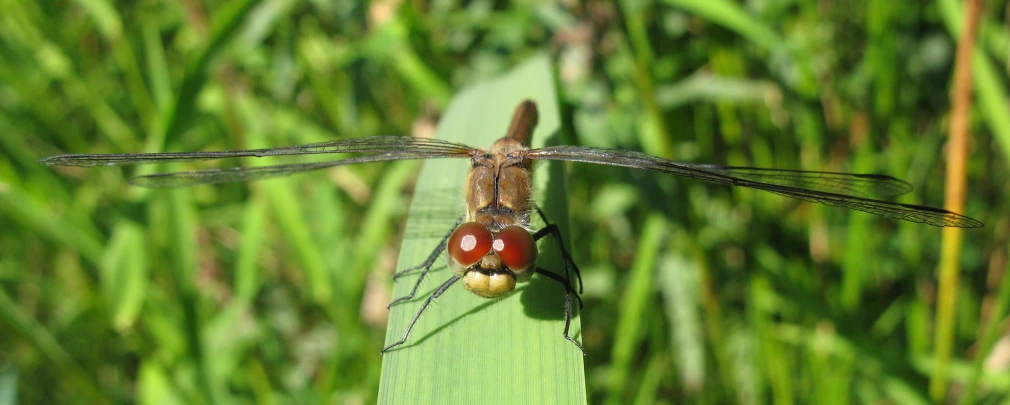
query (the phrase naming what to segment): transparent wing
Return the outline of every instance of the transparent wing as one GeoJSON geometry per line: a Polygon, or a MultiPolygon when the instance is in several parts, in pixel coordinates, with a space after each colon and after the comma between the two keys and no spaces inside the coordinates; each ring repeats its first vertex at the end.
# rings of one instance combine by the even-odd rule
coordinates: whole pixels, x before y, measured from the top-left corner
{"type": "Polygon", "coordinates": [[[182,187],[203,184],[256,180],[343,165],[406,159],[451,158],[469,157],[477,150],[466,145],[435,139],[394,136],[377,136],[287,147],[247,150],[211,152],[181,152],[126,154],[83,154],[61,155],[41,159],[40,162],[48,165],[75,166],[102,166],[143,164],[218,159],[222,158],[345,153],[372,153],[372,155],[353,157],[327,162],[201,170],[155,174],[129,179],[132,184],[148,187],[182,187]]]}
{"type": "Polygon", "coordinates": [[[342,140],[286,147],[230,151],[206,152],[180,152],[121,154],[73,154],[52,156],[38,161],[49,166],[100,166],[146,164],[179,161],[190,161],[240,157],[254,157],[364,152],[365,153],[394,153],[407,158],[452,157],[470,153],[474,149],[466,145],[435,139],[395,136],[375,136],[342,140]]]}
{"type": "Polygon", "coordinates": [[[885,198],[897,196],[910,192],[913,188],[910,184],[890,176],[875,174],[858,174],[831,172],[805,171],[727,166],[679,163],[687,168],[692,168],[726,176],[781,186],[867,198],[885,198]]]}
{"type": "Polygon", "coordinates": [[[528,156],[533,159],[572,161],[592,163],[649,170],[716,183],[763,190],[789,197],[862,211],[891,218],[942,227],[958,227],[971,228],[984,226],[980,221],[939,208],[883,201],[874,199],[899,195],[911,190],[911,186],[900,180],[887,176],[871,174],[852,174],[828,172],[813,172],[679,163],[638,152],[625,150],[571,146],[554,146],[529,151],[528,156]]]}

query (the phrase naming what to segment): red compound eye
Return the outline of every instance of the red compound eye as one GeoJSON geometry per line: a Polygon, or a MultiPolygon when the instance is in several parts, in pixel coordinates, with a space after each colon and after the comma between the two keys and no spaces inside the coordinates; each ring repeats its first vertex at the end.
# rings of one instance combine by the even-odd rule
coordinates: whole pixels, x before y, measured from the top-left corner
{"type": "Polygon", "coordinates": [[[538,253],[536,244],[529,232],[522,228],[517,226],[510,226],[505,228],[495,236],[493,243],[493,248],[497,254],[508,268],[514,271],[522,271],[533,265],[536,262],[538,253]]]}
{"type": "Polygon", "coordinates": [[[469,267],[477,263],[486,255],[491,251],[493,237],[491,233],[482,225],[475,222],[468,222],[460,225],[452,234],[447,243],[447,249],[451,258],[464,267],[469,267]]]}

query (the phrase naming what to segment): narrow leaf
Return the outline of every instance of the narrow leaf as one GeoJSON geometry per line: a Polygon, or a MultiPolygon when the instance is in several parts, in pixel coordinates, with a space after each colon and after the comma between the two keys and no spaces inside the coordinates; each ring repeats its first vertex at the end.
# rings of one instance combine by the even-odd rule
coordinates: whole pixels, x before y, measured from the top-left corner
{"type": "Polygon", "coordinates": [[[117,225],[103,257],[101,268],[101,286],[103,295],[114,325],[119,331],[131,327],[139,314],[143,302],[149,271],[146,258],[146,236],[142,228],[132,223],[124,221],[117,225]]]}
{"type": "MultiPolygon", "coordinates": [[[[517,292],[501,300],[482,299],[456,284],[437,300],[420,318],[406,343],[384,355],[378,403],[388,404],[411,403],[538,403],[571,404],[586,402],[583,356],[580,350],[562,337],[564,290],[558,283],[535,275],[530,282],[517,288],[517,292]]],[[[439,126],[438,138],[485,147],[505,133],[513,110],[521,100],[528,98],[537,102],[541,118],[533,139],[533,147],[558,142],[560,123],[551,64],[546,56],[541,55],[499,79],[484,83],[459,93],[451,103],[439,126]]],[[[442,160],[426,161],[419,180],[412,207],[431,207],[438,203],[462,206],[461,196],[440,194],[435,191],[460,186],[467,174],[468,160],[442,160]]],[[[553,163],[539,165],[535,173],[537,184],[545,193],[534,198],[551,220],[569,237],[563,166],[553,163]]],[[[452,275],[440,259],[414,299],[391,308],[386,344],[399,340],[417,310],[429,294],[452,275]]],[[[439,236],[404,240],[398,268],[406,268],[422,262],[439,243],[439,236]]],[[[540,267],[559,272],[562,268],[554,242],[546,238],[540,245],[540,267]]],[[[412,214],[407,228],[434,229],[436,225],[422,222],[444,219],[412,214]]],[[[397,280],[393,296],[398,297],[408,294],[417,274],[397,280]]],[[[579,340],[581,330],[577,315],[573,320],[571,335],[579,340]]],[[[439,225],[448,233],[452,219],[439,225]]]]}

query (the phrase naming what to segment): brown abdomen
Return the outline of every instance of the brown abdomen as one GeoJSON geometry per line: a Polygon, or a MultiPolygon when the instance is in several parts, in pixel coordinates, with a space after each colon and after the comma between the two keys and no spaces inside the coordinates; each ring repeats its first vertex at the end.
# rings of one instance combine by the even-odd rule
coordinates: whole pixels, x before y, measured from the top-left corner
{"type": "Polygon", "coordinates": [[[507,138],[512,138],[517,140],[524,146],[529,147],[531,143],[532,134],[538,122],[538,114],[536,106],[534,102],[528,99],[521,102],[515,111],[510,125],[505,136],[507,138]]]}

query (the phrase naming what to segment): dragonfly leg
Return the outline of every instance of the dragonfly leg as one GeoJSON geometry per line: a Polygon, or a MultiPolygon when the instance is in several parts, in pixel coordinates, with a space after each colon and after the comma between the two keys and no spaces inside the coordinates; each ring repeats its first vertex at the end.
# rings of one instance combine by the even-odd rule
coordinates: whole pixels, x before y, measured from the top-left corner
{"type": "Polygon", "coordinates": [[[583,287],[581,273],[578,267],[565,247],[560,230],[556,224],[550,222],[543,211],[539,207],[535,207],[538,214],[547,226],[533,234],[534,240],[538,241],[547,235],[552,235],[557,243],[559,247],[565,262],[565,276],[570,279],[570,267],[575,274],[577,281],[579,294],[583,291],[583,287]]]}
{"type": "Polygon", "coordinates": [[[430,304],[456,282],[460,279],[454,275],[440,286],[440,287],[431,294],[416,313],[407,328],[402,338],[398,341],[387,346],[380,351],[381,355],[396,347],[404,343],[421,315],[430,304]]]}
{"type": "Polygon", "coordinates": [[[570,281],[554,273],[538,267],[536,273],[547,277],[563,285],[566,289],[565,302],[565,326],[563,332],[563,337],[577,346],[584,356],[586,355],[585,349],[583,347],[578,341],[569,336],[570,325],[573,314],[572,301],[572,295],[574,294],[579,301],[581,309],[581,299],[577,293],[571,288],[570,281]]]}
{"type": "Polygon", "coordinates": [[[538,267],[536,271],[537,274],[540,274],[553,280],[561,284],[565,287],[567,293],[573,293],[575,297],[579,304],[579,308],[582,309],[583,307],[583,303],[581,299],[580,294],[576,292],[571,284],[571,279],[562,276],[554,272],[538,267]]]}
{"type": "Polygon", "coordinates": [[[464,217],[460,217],[449,231],[445,235],[436,247],[423,263],[394,273],[393,277],[394,281],[399,277],[419,269],[423,270],[412,288],[410,293],[402,297],[400,297],[392,301],[387,305],[387,309],[399,303],[412,299],[415,295],[418,289],[425,277],[431,269],[437,259],[446,248],[447,241],[456,228],[462,223],[464,217]]]}

